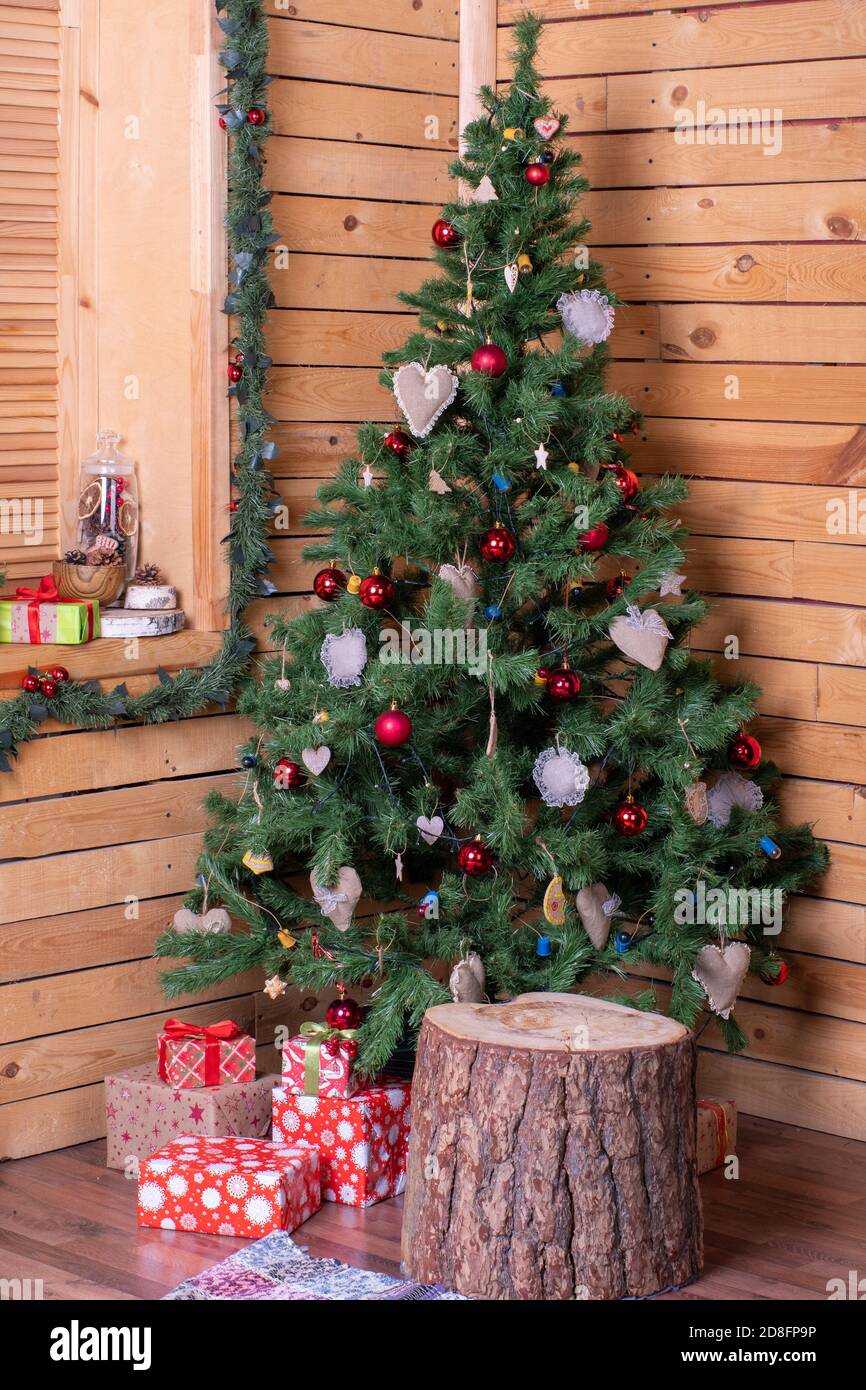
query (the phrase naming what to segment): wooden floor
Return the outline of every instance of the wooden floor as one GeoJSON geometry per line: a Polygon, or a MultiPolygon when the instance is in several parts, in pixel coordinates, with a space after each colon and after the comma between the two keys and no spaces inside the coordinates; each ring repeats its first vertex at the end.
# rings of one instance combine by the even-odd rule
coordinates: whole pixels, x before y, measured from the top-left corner
{"type": "MultiPolygon", "coordinates": [[[[716,1300],[757,1299],[827,1299],[827,1281],[862,1267],[866,1240],[866,1144],[746,1117],[740,1120],[740,1178],[727,1181],[719,1170],[702,1178],[706,1231],[706,1269],[702,1279],[672,1298],[716,1300]]],[[[182,1280],[223,1258],[245,1242],[228,1238],[140,1229],[135,1226],[135,1186],[118,1171],[104,1169],[104,1143],[96,1142],[0,1166],[0,1278],[43,1279],[45,1299],[156,1300],[182,1280]]],[[[327,1204],[297,1235],[314,1255],[335,1257],[356,1266],[398,1273],[401,1211],[399,1199],[363,1211],[327,1204]]]]}

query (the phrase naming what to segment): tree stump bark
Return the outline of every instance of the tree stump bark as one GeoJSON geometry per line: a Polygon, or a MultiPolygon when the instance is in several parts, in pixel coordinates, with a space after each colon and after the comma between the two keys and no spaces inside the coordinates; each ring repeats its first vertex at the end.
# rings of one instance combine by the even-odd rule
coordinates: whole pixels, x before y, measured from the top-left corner
{"type": "Polygon", "coordinates": [[[702,1217],[696,1171],[695,1045],[689,1030],[674,1020],[580,995],[536,992],[503,1005],[451,1004],[430,1008],[423,1024],[413,1084],[413,1118],[402,1239],[403,1264],[408,1277],[485,1299],[608,1299],[648,1295],[690,1281],[702,1268],[702,1217]]]}

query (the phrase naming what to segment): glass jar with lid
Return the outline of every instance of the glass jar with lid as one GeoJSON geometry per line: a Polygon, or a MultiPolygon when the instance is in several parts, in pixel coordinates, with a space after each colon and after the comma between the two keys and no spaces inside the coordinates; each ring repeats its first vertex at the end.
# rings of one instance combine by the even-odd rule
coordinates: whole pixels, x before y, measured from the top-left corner
{"type": "Polygon", "coordinates": [[[120,434],[112,430],[104,430],[97,434],[97,450],[82,461],[79,478],[78,523],[79,546],[92,564],[111,563],[119,556],[129,579],[134,575],[138,559],[139,514],[138,486],[134,462],[119,450],[120,434]]]}

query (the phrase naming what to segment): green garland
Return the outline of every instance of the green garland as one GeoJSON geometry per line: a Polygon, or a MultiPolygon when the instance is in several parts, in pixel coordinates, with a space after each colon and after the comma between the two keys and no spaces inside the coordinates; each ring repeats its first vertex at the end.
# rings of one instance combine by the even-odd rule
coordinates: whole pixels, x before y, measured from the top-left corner
{"type": "Polygon", "coordinates": [[[271,360],[264,354],[264,321],[274,302],[266,267],[269,250],[276,240],[263,175],[263,146],[272,130],[266,105],[268,33],[262,0],[214,0],[219,25],[226,37],[220,58],[229,83],[217,108],[231,140],[228,169],[228,205],[226,221],[231,265],[224,311],[235,318],[239,329],[233,342],[243,357],[243,376],[227,393],[236,400],[241,442],[233,463],[232,483],[237,501],[226,541],[230,571],[228,606],[230,622],[217,657],[205,667],[184,669],[174,676],[158,670],[159,684],[141,695],[131,696],[123,682],[105,694],[96,680],[63,682],[53,699],[27,693],[0,704],[0,771],[8,771],[20,745],[34,738],[47,717],[80,727],[109,727],[120,721],[160,723],[192,716],[210,704],[226,706],[248,672],[255,641],[244,623],[243,614],[253,598],[271,596],[276,588],[265,575],[273,555],[267,541],[267,526],[279,503],[267,464],[277,456],[277,446],[266,437],[274,421],[262,404],[271,360]],[[263,124],[250,124],[245,115],[254,106],[266,112],[263,124]]]}

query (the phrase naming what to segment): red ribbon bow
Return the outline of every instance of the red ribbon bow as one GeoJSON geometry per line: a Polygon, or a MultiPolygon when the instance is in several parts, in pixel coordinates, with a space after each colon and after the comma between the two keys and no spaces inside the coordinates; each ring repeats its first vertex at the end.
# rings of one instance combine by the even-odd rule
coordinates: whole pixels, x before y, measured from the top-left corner
{"type": "Polygon", "coordinates": [[[205,1047],[205,1086],[218,1085],[220,1080],[220,1042],[227,1041],[243,1036],[243,1031],[233,1020],[225,1020],[209,1026],[186,1023],[174,1017],[165,1021],[159,1040],[158,1068],[160,1077],[164,1082],[168,1082],[167,1067],[167,1042],[194,1038],[203,1040],[205,1047]]]}
{"type": "Polygon", "coordinates": [[[84,603],[88,613],[88,640],[92,640],[94,633],[94,618],[92,602],[64,597],[60,595],[52,576],[42,576],[38,590],[21,586],[16,589],[15,598],[20,601],[28,600],[28,625],[31,642],[37,644],[41,642],[39,623],[39,608],[41,603],[84,603]]]}

